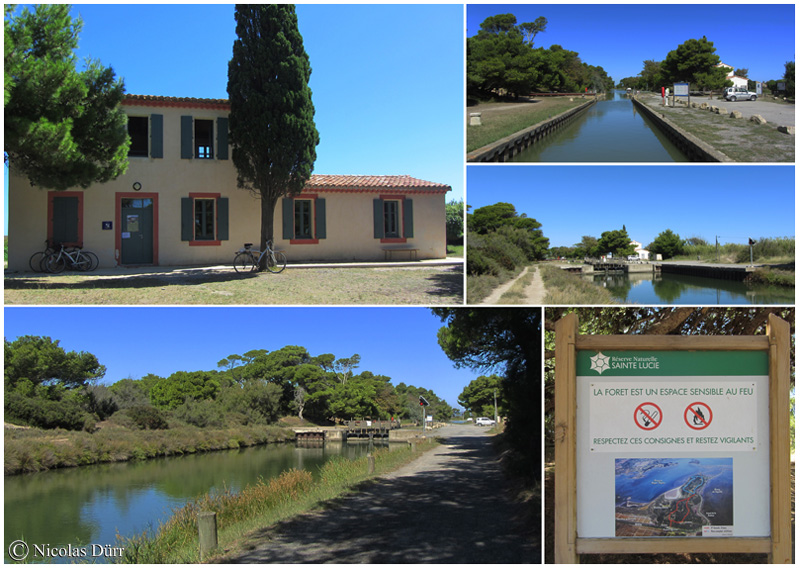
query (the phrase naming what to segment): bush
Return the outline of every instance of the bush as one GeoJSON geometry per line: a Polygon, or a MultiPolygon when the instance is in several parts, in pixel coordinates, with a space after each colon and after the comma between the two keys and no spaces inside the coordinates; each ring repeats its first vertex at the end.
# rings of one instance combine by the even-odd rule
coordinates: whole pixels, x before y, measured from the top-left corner
{"type": "Polygon", "coordinates": [[[47,429],[62,428],[68,430],[83,430],[87,428],[93,428],[96,418],[85,411],[75,402],[67,400],[63,401],[50,400],[38,397],[27,397],[15,392],[5,392],[4,411],[6,419],[14,419],[31,426],[47,429]]]}
{"type": "Polygon", "coordinates": [[[149,405],[141,405],[128,408],[118,412],[114,415],[115,419],[118,416],[123,417],[122,421],[114,421],[124,425],[128,422],[124,418],[128,418],[133,424],[137,428],[141,430],[160,430],[167,429],[169,426],[161,411],[149,405]]]}

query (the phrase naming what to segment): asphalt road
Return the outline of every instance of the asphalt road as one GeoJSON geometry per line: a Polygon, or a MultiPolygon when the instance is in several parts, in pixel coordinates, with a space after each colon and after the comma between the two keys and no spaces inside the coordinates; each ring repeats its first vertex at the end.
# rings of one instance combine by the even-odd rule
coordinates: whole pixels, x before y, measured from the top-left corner
{"type": "Polygon", "coordinates": [[[356,494],[334,501],[321,510],[304,514],[261,531],[248,540],[254,547],[236,558],[227,557],[219,561],[226,563],[541,563],[541,551],[538,538],[527,536],[517,520],[518,508],[508,499],[498,461],[492,450],[486,429],[470,425],[449,425],[436,433],[446,438],[446,443],[428,452],[410,464],[367,485],[356,494]]]}

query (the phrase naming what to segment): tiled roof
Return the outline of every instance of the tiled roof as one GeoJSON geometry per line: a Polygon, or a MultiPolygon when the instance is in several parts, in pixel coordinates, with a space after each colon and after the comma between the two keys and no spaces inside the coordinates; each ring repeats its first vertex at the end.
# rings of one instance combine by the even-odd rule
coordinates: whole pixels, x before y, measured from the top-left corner
{"type": "Polygon", "coordinates": [[[422,180],[405,175],[387,176],[334,175],[312,175],[304,189],[321,191],[325,190],[344,191],[370,191],[395,190],[444,193],[452,188],[448,185],[422,180]]]}
{"type": "Polygon", "coordinates": [[[213,99],[182,97],[155,96],[145,95],[136,95],[128,94],[124,96],[123,105],[140,106],[169,107],[194,108],[229,110],[230,106],[228,99],[213,99]]]}

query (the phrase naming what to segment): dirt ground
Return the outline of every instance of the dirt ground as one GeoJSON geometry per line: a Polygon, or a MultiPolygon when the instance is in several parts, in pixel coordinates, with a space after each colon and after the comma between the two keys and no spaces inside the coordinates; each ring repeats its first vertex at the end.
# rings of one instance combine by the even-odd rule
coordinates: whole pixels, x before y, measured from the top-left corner
{"type": "Polygon", "coordinates": [[[445,439],[444,443],[401,469],[365,484],[353,494],[326,504],[323,509],[307,513],[255,533],[245,546],[246,552],[219,560],[226,563],[541,563],[541,549],[538,536],[532,536],[520,520],[522,513],[509,497],[508,486],[486,429],[470,425],[448,425],[436,433],[445,439]]]}
{"type": "Polygon", "coordinates": [[[516,282],[527,274],[529,270],[533,272],[532,281],[525,289],[523,298],[515,304],[532,305],[543,305],[546,291],[541,274],[537,267],[526,267],[516,278],[498,287],[479,304],[484,305],[494,305],[500,303],[500,299],[516,282]]]}

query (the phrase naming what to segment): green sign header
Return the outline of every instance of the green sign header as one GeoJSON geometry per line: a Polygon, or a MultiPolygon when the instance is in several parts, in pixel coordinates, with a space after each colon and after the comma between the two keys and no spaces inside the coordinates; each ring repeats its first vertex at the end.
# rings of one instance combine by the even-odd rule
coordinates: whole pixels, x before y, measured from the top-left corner
{"type": "Polygon", "coordinates": [[[768,375],[768,353],[764,351],[657,351],[578,350],[577,355],[577,376],[756,376],[768,375]]]}

